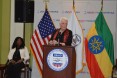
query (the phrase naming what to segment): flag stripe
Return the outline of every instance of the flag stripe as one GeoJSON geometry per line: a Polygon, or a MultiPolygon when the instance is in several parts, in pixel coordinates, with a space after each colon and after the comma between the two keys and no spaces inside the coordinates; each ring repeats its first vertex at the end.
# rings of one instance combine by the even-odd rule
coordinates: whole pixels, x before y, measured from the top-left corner
{"type": "Polygon", "coordinates": [[[112,33],[111,33],[109,28],[104,17],[103,13],[101,12],[100,11],[100,16],[98,16],[98,19],[97,17],[95,24],[96,22],[96,28],[98,35],[102,37],[105,43],[105,47],[109,57],[113,65],[114,65],[114,51],[113,38],[112,33]],[[108,31],[108,35],[107,33],[108,31]]]}
{"type": "Polygon", "coordinates": [[[39,31],[39,29],[36,29],[36,35],[40,44],[41,48],[42,46],[43,44],[44,46],[44,43],[39,31]]]}
{"type": "Polygon", "coordinates": [[[41,60],[42,63],[42,57],[40,53],[39,48],[38,49],[37,44],[34,38],[34,36],[32,36],[32,39],[36,48],[38,54],[41,60]]]}
{"type": "Polygon", "coordinates": [[[37,31],[36,29],[35,34],[36,36],[41,49],[42,51],[42,42],[44,41],[39,41],[42,39],[38,37],[41,37],[39,36],[38,35],[37,31]]]}
{"type": "MultiPolygon", "coordinates": [[[[100,53],[95,55],[96,58],[101,69],[105,77],[111,76],[112,69],[112,65],[113,66],[109,57],[105,48],[104,48],[103,52],[100,53]],[[108,66],[105,66],[106,65],[108,66]]],[[[96,31],[97,30],[94,30],[93,33],[95,33],[97,36],[96,31]]],[[[93,26],[96,27],[96,26],[97,25],[93,26]]],[[[95,29],[96,29],[96,28],[95,27],[95,29]]]]}
{"type": "Polygon", "coordinates": [[[45,42],[46,46],[48,43],[48,38],[46,36],[45,40],[46,44],[45,42]]]}
{"type": "Polygon", "coordinates": [[[48,35],[47,40],[50,40],[50,36],[49,37],[48,35]]]}
{"type": "Polygon", "coordinates": [[[32,51],[32,55],[33,54],[36,61],[37,66],[38,65],[40,72],[40,74],[42,74],[42,70],[37,58],[33,48],[31,43],[30,46],[32,51]]]}
{"type": "Polygon", "coordinates": [[[45,39],[43,39],[44,44],[46,45],[47,44],[45,39]]]}
{"type": "MultiPolygon", "coordinates": [[[[104,76],[105,77],[111,76],[111,71],[112,71],[112,64],[110,60],[109,57],[105,49],[100,54],[95,54],[94,56],[95,56],[95,59],[96,59],[97,63],[98,63],[100,70],[101,70],[104,76]],[[105,65],[107,65],[105,66],[105,65]]],[[[87,36],[88,41],[91,37],[95,35],[98,35],[95,27],[95,23],[93,23],[92,27],[91,26],[90,33],[87,36]]],[[[87,51],[87,50],[86,51],[87,51]]],[[[89,51],[90,52],[90,51],[89,51]]],[[[88,53],[88,52],[87,53],[88,53]]],[[[89,56],[90,57],[90,56],[89,56]]],[[[88,57],[87,58],[88,58],[88,57]]],[[[95,67],[95,66],[94,67],[95,67]]]]}
{"type": "Polygon", "coordinates": [[[31,40],[32,47],[35,53],[39,63],[42,70],[43,65],[42,67],[42,63],[40,57],[39,58],[38,53],[35,46],[33,41],[31,40]]]}
{"type": "Polygon", "coordinates": [[[36,36],[35,39],[36,43],[40,53],[41,57],[43,57],[43,56],[42,45],[41,47],[42,43],[40,43],[41,41],[37,39],[40,37],[36,36]]]}
{"type": "MultiPolygon", "coordinates": [[[[97,61],[94,55],[95,54],[93,54],[89,51],[88,47],[84,47],[86,48],[86,58],[88,59],[86,59],[88,67],[90,72],[91,78],[104,78],[103,73],[101,71],[97,61]],[[96,72],[98,73],[95,73],[96,72]]],[[[85,39],[85,45],[88,46],[88,41],[89,40],[85,39]]]]}
{"type": "Polygon", "coordinates": [[[36,42],[37,40],[37,44],[38,43],[40,44],[38,45],[41,56],[43,57],[42,45],[44,44],[41,38],[40,37],[39,32],[38,34],[38,29],[37,31],[36,29],[35,34],[37,38],[36,42]]]}

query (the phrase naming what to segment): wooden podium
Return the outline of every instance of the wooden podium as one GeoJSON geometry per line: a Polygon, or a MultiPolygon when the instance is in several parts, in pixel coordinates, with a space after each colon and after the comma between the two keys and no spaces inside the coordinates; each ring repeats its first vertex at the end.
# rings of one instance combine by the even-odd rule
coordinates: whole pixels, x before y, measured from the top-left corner
{"type": "Polygon", "coordinates": [[[75,78],[76,73],[75,68],[76,70],[76,55],[74,47],[68,46],[56,46],[44,45],[43,48],[43,53],[44,51],[43,56],[43,78],[75,78]]]}

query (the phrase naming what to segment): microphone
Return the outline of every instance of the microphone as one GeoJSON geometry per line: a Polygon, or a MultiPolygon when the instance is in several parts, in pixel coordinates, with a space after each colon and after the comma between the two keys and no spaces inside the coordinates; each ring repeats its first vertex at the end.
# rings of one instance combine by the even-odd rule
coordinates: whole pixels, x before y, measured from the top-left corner
{"type": "Polygon", "coordinates": [[[60,38],[61,34],[61,32],[58,33],[58,38],[60,38]]]}

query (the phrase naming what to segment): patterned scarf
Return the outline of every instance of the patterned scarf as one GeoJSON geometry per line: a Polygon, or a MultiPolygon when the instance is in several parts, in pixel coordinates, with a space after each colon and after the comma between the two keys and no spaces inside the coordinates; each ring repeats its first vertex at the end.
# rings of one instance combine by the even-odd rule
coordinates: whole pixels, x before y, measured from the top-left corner
{"type": "MultiPolygon", "coordinates": [[[[64,43],[68,41],[67,40],[69,35],[69,30],[67,29],[62,33],[64,33],[64,37],[63,41],[64,43]]],[[[54,35],[53,40],[55,40],[60,30],[59,28],[54,35]]]]}

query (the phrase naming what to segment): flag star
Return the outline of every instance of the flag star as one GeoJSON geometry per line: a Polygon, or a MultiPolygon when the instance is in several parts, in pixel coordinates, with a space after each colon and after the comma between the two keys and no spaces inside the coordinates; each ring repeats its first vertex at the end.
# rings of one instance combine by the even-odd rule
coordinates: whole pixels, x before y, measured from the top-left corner
{"type": "Polygon", "coordinates": [[[48,11],[45,11],[45,13],[38,26],[39,27],[39,31],[38,32],[40,31],[40,33],[43,38],[44,38],[51,34],[55,29],[55,28],[49,14],[48,11]],[[40,29],[41,29],[42,30],[40,30],[40,29]]]}

